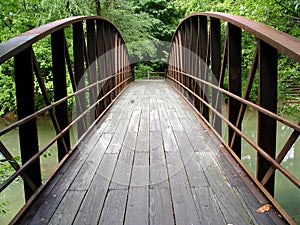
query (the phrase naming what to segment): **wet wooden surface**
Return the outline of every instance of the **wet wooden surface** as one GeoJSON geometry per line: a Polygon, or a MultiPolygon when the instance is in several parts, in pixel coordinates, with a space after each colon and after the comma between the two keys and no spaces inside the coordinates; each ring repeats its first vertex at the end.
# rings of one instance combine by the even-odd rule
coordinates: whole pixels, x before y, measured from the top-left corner
{"type": "Polygon", "coordinates": [[[212,141],[208,133],[199,122],[196,116],[179,95],[165,81],[136,81],[127,89],[108,112],[105,119],[97,127],[92,136],[80,145],[79,153],[66,164],[52,180],[57,184],[48,187],[27,212],[20,223],[41,224],[121,224],[132,225],[155,224],[159,225],[170,224],[186,225],[205,224],[276,224],[272,219],[274,212],[260,214],[255,211],[265,202],[263,197],[257,199],[246,185],[240,174],[232,166],[219,148],[219,144],[212,141]],[[40,206],[41,198],[44,198],[40,206]]]}

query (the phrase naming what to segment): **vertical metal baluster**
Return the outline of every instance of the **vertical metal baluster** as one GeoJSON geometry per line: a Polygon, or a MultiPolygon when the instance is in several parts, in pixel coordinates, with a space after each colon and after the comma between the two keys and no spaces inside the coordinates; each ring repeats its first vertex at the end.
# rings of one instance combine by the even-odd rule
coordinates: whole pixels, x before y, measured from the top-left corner
{"type": "MultiPolygon", "coordinates": [[[[53,69],[52,67],[53,74],[54,96],[54,100],[57,101],[67,96],[66,72],[65,57],[65,43],[64,30],[62,29],[55,32],[51,35],[52,57],[53,69]]],[[[60,128],[63,129],[69,124],[68,117],[68,108],[67,101],[66,101],[55,107],[55,112],[60,128]]],[[[58,157],[59,161],[63,159],[65,155],[70,148],[70,139],[69,130],[57,141],[58,151],[58,157]],[[62,138],[64,139],[67,149],[65,147],[62,138]]]]}
{"type": "MultiPolygon", "coordinates": [[[[220,21],[219,19],[211,18],[211,34],[210,38],[211,46],[211,66],[212,70],[211,79],[212,84],[217,85],[218,87],[220,77],[221,63],[221,44],[220,25],[220,21]]],[[[218,112],[222,112],[222,105],[221,98],[217,98],[218,92],[218,91],[213,88],[212,89],[212,105],[218,112]]],[[[221,118],[220,118],[214,113],[212,113],[212,124],[215,130],[221,135],[222,133],[222,123],[221,118]]]]}
{"type": "MultiPolygon", "coordinates": [[[[86,21],[87,25],[87,51],[89,63],[88,73],[88,77],[89,85],[91,85],[95,83],[97,74],[96,73],[96,40],[95,25],[95,21],[93,20],[88,20],[86,21]]],[[[98,87],[94,86],[89,89],[89,105],[90,105],[94,104],[97,98],[97,88],[98,87]]],[[[90,117],[90,121],[91,125],[95,120],[95,117],[94,110],[91,110],[90,117]]]]}
{"type": "MultiPolygon", "coordinates": [[[[76,89],[77,91],[85,87],[84,76],[84,39],[83,24],[82,22],[78,22],[73,25],[73,41],[74,63],[74,73],[76,85],[76,89]]],[[[86,102],[85,93],[81,93],[75,97],[76,105],[76,117],[80,116],[82,113],[86,108],[86,102]]],[[[84,117],[77,122],[77,133],[79,139],[83,134],[87,128],[86,126],[85,117],[84,117]]]]}
{"type": "MultiPolygon", "coordinates": [[[[229,70],[228,79],[228,88],[230,92],[238,96],[241,96],[241,77],[242,73],[241,68],[241,29],[229,23],[228,26],[228,72],[229,70]]],[[[241,103],[237,100],[230,97],[228,97],[229,116],[229,120],[232,124],[236,124],[239,113],[241,103]]],[[[241,136],[236,136],[232,146],[233,151],[237,154],[238,157],[241,157],[241,136]]],[[[233,129],[228,128],[228,143],[231,143],[234,133],[233,129]]],[[[241,129],[241,125],[239,125],[237,129],[241,129]]]]}
{"type": "MultiPolygon", "coordinates": [[[[200,78],[204,80],[208,80],[206,78],[206,67],[209,65],[206,65],[206,58],[208,46],[209,42],[208,43],[207,23],[207,17],[205,16],[201,16],[200,19],[200,46],[199,44],[200,50],[199,49],[200,55],[200,78]]],[[[202,103],[200,105],[200,111],[205,119],[208,121],[209,121],[209,110],[207,106],[202,103]]],[[[200,95],[207,103],[208,101],[208,100],[205,95],[205,85],[203,84],[201,84],[201,91],[200,95]]]]}
{"type": "MultiPolygon", "coordinates": [[[[277,50],[260,40],[259,41],[258,57],[259,81],[259,97],[258,101],[260,106],[275,113],[277,112],[277,50]]],[[[275,159],[276,147],[276,120],[269,117],[261,113],[258,113],[258,145],[268,154],[275,159]]],[[[267,172],[271,165],[268,161],[258,154],[257,157],[257,178],[261,181],[267,172]]],[[[274,190],[275,174],[273,174],[265,185],[265,187],[269,192],[274,197],[274,190]]]]}
{"type": "MultiPolygon", "coordinates": [[[[34,87],[33,68],[32,47],[30,46],[15,56],[14,60],[15,74],[16,91],[17,107],[18,118],[19,120],[26,117],[26,116],[30,115],[36,111],[35,106],[34,87]]],[[[22,164],[26,163],[29,159],[39,151],[38,142],[37,119],[35,118],[26,123],[19,126],[19,136],[22,164]]],[[[41,174],[40,161],[38,158],[25,172],[37,188],[41,185],[41,174]]],[[[24,181],[24,186],[25,196],[26,202],[31,197],[34,192],[30,186],[24,181]]]]}

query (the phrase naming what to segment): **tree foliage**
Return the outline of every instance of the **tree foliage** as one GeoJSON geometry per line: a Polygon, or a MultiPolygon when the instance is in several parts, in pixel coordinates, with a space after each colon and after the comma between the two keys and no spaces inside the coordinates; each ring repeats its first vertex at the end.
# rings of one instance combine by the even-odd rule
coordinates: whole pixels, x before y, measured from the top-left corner
{"type": "MultiPolygon", "coordinates": [[[[0,37],[0,42],[3,42],[32,28],[48,22],[67,17],[81,15],[100,15],[107,18],[113,22],[120,31],[128,46],[131,58],[134,62],[143,61],[143,59],[150,59],[159,55],[159,60],[141,63],[144,65],[137,65],[137,69],[151,68],[153,70],[163,70],[163,65],[162,60],[167,58],[166,52],[162,52],[163,47],[161,41],[170,41],[179,21],[185,16],[193,12],[210,11],[218,11],[236,14],[248,17],[260,22],[267,24],[292,35],[299,38],[300,36],[300,2],[297,0],[259,0],[178,0],[173,1],[163,0],[54,0],[50,1],[46,0],[8,0],[0,2],[0,26],[2,31],[0,37]]],[[[0,116],[6,112],[15,109],[16,102],[14,98],[14,85],[13,62],[11,61],[0,66],[0,102],[0,116]]],[[[38,57],[41,69],[47,86],[51,89],[52,82],[51,77],[51,58],[50,39],[45,39],[39,44],[34,46],[34,50],[38,57]]],[[[286,84],[284,81],[288,78],[294,82],[299,83],[299,68],[294,68],[292,61],[288,60],[284,57],[280,56],[279,61],[279,90],[286,90],[286,84]]],[[[253,47],[253,37],[249,36],[243,34],[243,46],[249,46],[248,48],[244,48],[242,53],[244,70],[243,76],[245,81],[250,64],[249,61],[253,47]]],[[[41,96],[40,91],[37,87],[36,93],[38,106],[42,106],[43,102],[41,96]]],[[[257,94],[254,90],[251,96],[252,101],[257,101],[257,94]]],[[[68,43],[71,43],[71,33],[66,31],[68,43]]],[[[280,99],[284,100],[288,95],[284,93],[280,95],[280,99]]]]}
{"type": "MultiPolygon", "coordinates": [[[[296,0],[288,0],[284,1],[278,0],[262,0],[258,1],[254,0],[203,0],[176,0],[176,5],[179,9],[185,11],[185,15],[195,12],[212,11],[224,12],[244,16],[254,20],[271,26],[298,38],[300,38],[300,1],[296,0]]],[[[282,106],[279,110],[279,113],[287,114],[293,116],[296,120],[300,120],[299,109],[299,104],[290,104],[288,103],[291,97],[290,92],[290,87],[295,84],[300,85],[300,77],[299,66],[295,65],[295,62],[280,54],[279,53],[278,78],[278,90],[279,95],[278,99],[282,106]]],[[[242,43],[243,49],[242,53],[243,77],[242,81],[243,89],[245,88],[248,72],[250,68],[255,46],[253,37],[245,32],[243,32],[243,36],[242,43]]],[[[256,102],[258,98],[258,80],[256,76],[250,96],[250,100],[256,102]]]]}

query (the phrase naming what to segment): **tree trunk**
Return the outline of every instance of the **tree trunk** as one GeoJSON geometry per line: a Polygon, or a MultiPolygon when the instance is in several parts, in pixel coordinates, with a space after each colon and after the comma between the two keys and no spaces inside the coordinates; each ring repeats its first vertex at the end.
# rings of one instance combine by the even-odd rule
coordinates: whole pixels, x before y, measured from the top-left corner
{"type": "Polygon", "coordinates": [[[100,0],[95,0],[96,8],[96,13],[99,17],[101,14],[101,7],[100,0]]]}

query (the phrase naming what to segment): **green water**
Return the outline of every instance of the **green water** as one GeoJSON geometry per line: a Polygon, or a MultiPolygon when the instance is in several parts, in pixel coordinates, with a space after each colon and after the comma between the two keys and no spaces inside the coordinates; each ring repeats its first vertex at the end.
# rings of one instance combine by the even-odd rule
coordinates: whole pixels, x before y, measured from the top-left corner
{"type": "MultiPolygon", "coordinates": [[[[287,212],[296,222],[298,224],[300,224],[300,190],[291,184],[280,174],[276,172],[276,177],[275,198],[287,212]]],[[[20,180],[14,183],[1,193],[0,198],[0,204],[5,201],[11,202],[5,207],[8,209],[7,213],[0,215],[0,224],[7,224],[20,209],[24,203],[24,196],[22,184],[20,180]]],[[[281,165],[286,168],[297,178],[300,179],[300,141],[298,140],[285,158],[281,165]]],[[[41,161],[43,178],[46,179],[54,168],[57,162],[56,149],[56,144],[50,149],[45,156],[41,157],[41,161]]],[[[41,147],[47,143],[55,134],[51,121],[45,118],[39,120],[38,124],[39,132],[39,143],[41,147]]],[[[257,128],[257,114],[248,110],[245,116],[245,124],[243,125],[243,129],[248,137],[255,141],[257,136],[256,132],[257,128]]],[[[18,140],[17,130],[15,130],[1,137],[0,139],[8,149],[12,152],[14,156],[20,155],[18,140]]],[[[242,159],[254,174],[255,173],[256,161],[256,153],[249,146],[246,142],[243,142],[242,151],[242,159]]],[[[292,131],[292,130],[278,123],[278,141],[277,143],[278,149],[281,149],[292,131]]],[[[0,129],[12,122],[0,118],[0,129]]],[[[71,138],[75,136],[72,134],[71,138]]]]}
{"type": "MultiPolygon", "coordinates": [[[[22,207],[24,203],[24,197],[23,184],[21,179],[17,179],[16,181],[3,191],[0,195],[0,204],[4,202],[9,202],[4,208],[8,211],[4,214],[0,215],[0,224],[7,224],[15,215],[22,207]]],[[[40,157],[41,161],[41,165],[42,177],[43,181],[49,176],[57,164],[58,160],[57,155],[57,147],[55,143],[49,150],[48,150],[40,157]]],[[[40,148],[46,145],[55,135],[55,131],[51,121],[49,118],[38,119],[38,130],[39,144],[40,148]]],[[[17,129],[10,132],[0,137],[1,141],[14,157],[16,156],[20,156],[19,141],[17,129]]],[[[0,118],[0,129],[14,122],[14,119],[8,119],[0,118]]],[[[74,135],[71,131],[71,141],[74,142],[74,135]]]]}
{"type": "MultiPolygon", "coordinates": [[[[296,224],[300,224],[300,189],[299,189],[285,178],[280,172],[276,171],[275,182],[275,198],[286,212],[292,217],[296,224]]],[[[289,171],[292,175],[298,179],[300,179],[300,138],[296,142],[292,147],[280,165],[289,171]]],[[[257,137],[257,112],[252,112],[248,110],[245,116],[245,122],[242,128],[244,133],[249,137],[256,143],[257,137]]],[[[249,168],[254,175],[256,171],[256,153],[249,145],[246,141],[242,141],[242,158],[244,162],[249,168]]],[[[277,125],[277,150],[276,154],[277,156],[294,130],[278,122],[277,125]]]]}

